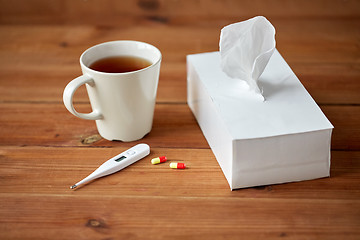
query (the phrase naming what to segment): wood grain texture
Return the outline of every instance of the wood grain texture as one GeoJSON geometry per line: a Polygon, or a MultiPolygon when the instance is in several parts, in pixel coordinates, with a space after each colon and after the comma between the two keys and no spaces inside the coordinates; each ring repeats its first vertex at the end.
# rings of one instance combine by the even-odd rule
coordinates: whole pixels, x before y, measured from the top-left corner
{"type": "MultiPolygon", "coordinates": [[[[51,0],[14,0],[10,1],[0,0],[0,239],[279,239],[359,239],[360,233],[360,61],[360,2],[355,0],[318,0],[310,1],[276,0],[272,1],[258,0],[191,0],[187,1],[159,0],[51,0]],[[220,29],[225,25],[247,19],[256,15],[265,15],[276,28],[277,48],[333,125],[330,178],[249,188],[231,191],[215,158],[186,102],[186,55],[218,50],[220,29]],[[62,103],[62,92],[67,83],[80,74],[79,57],[85,49],[102,42],[123,39],[145,41],[158,47],[163,55],[153,129],[143,140],[131,143],[104,140],[98,135],[94,121],[81,120],[68,113],[62,103]],[[116,174],[95,181],[72,192],[68,187],[86,176],[104,161],[139,142],[147,142],[151,147],[151,155],[116,174]],[[150,159],[164,154],[171,161],[186,162],[188,169],[181,171],[169,169],[168,164],[152,165],[150,159]]],[[[81,87],[75,94],[76,110],[87,113],[90,109],[85,88],[81,87]]]]}
{"type": "MultiPolygon", "coordinates": [[[[0,32],[4,33],[0,39],[0,54],[2,61],[0,65],[1,101],[56,101],[60,103],[62,92],[68,81],[80,75],[79,58],[82,52],[90,46],[106,41],[121,39],[131,39],[145,41],[159,47],[163,54],[163,61],[161,71],[157,102],[186,102],[186,55],[200,52],[217,51],[220,31],[220,27],[215,26],[203,27],[191,26],[187,27],[159,26],[136,26],[132,28],[84,26],[11,26],[0,26],[0,32]]],[[[278,32],[276,36],[277,47],[309,92],[319,104],[360,104],[360,83],[359,79],[360,71],[358,59],[359,53],[360,21],[348,20],[319,20],[315,26],[312,20],[296,20],[278,21],[273,22],[278,32]]],[[[78,91],[78,101],[88,102],[86,91],[78,91]]]]}
{"type": "MultiPolygon", "coordinates": [[[[31,145],[46,146],[116,146],[121,142],[112,142],[101,138],[98,134],[94,121],[83,120],[75,117],[66,110],[62,103],[35,103],[31,104],[23,103],[4,103],[0,105],[1,116],[0,114],[0,146],[8,145],[13,146],[27,146],[31,145]]],[[[152,131],[141,140],[136,142],[145,141],[155,147],[209,148],[200,128],[188,106],[184,103],[178,104],[157,104],[155,108],[153,127],[152,131]]],[[[360,106],[334,106],[328,105],[321,107],[323,111],[335,127],[332,137],[332,150],[360,150],[360,106]]],[[[79,112],[87,113],[91,111],[89,104],[77,103],[75,106],[79,112]]],[[[132,146],[134,142],[130,143],[122,143],[123,145],[132,146]]]]}
{"type": "Polygon", "coordinates": [[[21,215],[21,217],[14,218],[10,216],[7,222],[7,229],[0,227],[4,234],[3,238],[34,239],[41,239],[45,235],[53,239],[89,239],[90,236],[95,239],[113,238],[120,239],[237,239],[241,236],[245,236],[249,239],[289,237],[287,238],[300,239],[305,238],[310,235],[320,239],[341,239],[344,235],[348,239],[357,239],[359,234],[358,225],[359,204],[357,200],[333,201],[286,199],[256,199],[251,198],[233,199],[216,198],[170,197],[151,197],[115,196],[108,197],[99,195],[95,196],[90,200],[86,197],[62,197],[55,195],[48,196],[40,195],[29,195],[26,200],[20,195],[14,197],[3,195],[5,209],[14,209],[14,215],[21,215]],[[23,231],[11,232],[10,229],[20,229],[23,231]],[[18,205],[22,204],[22,211],[18,211],[18,205]],[[333,211],[334,208],[341,211],[333,211]],[[46,205],[43,204],[46,199],[46,205]]]}
{"type": "MultiPolygon", "coordinates": [[[[86,139],[98,136],[95,121],[82,120],[75,117],[68,112],[62,104],[9,104],[0,104],[0,110],[3,114],[0,117],[0,146],[8,145],[19,146],[31,145],[44,146],[116,146],[120,144],[130,147],[139,142],[145,141],[154,147],[172,147],[207,148],[209,147],[195,119],[187,105],[183,104],[158,104],[155,110],[155,114],[152,131],[140,141],[125,143],[114,141],[108,141],[104,139],[95,137],[95,142],[86,139]]],[[[90,112],[89,105],[79,104],[75,106],[79,112],[90,112]]]]}
{"type": "Polygon", "coordinates": [[[314,3],[310,1],[296,1],[276,0],[269,2],[261,0],[251,0],[235,1],[231,0],[219,1],[198,0],[194,1],[142,0],[137,1],[127,0],[123,1],[109,0],[93,0],[89,1],[71,0],[54,0],[46,3],[42,0],[34,0],[30,2],[25,0],[15,0],[10,2],[5,0],[1,0],[0,19],[2,23],[11,24],[87,24],[118,26],[129,26],[150,22],[163,24],[186,25],[198,25],[203,26],[214,25],[228,21],[240,21],[258,15],[264,15],[272,20],[279,19],[329,19],[337,18],[342,19],[355,19],[359,17],[360,3],[355,0],[344,1],[338,0],[331,1],[319,0],[314,3]]]}
{"type": "Polygon", "coordinates": [[[106,160],[127,149],[121,144],[116,146],[105,148],[64,147],[0,147],[0,171],[2,179],[0,186],[3,194],[11,195],[20,193],[40,195],[53,194],[61,196],[72,196],[89,197],[93,195],[114,196],[135,196],[150,197],[154,196],[173,197],[201,197],[208,198],[212,197],[225,198],[280,198],[289,199],[356,200],[360,198],[359,186],[351,183],[360,181],[360,151],[332,151],[332,162],[331,177],[315,180],[230,191],[226,180],[213,154],[211,149],[163,148],[152,147],[149,156],[118,173],[96,180],[82,188],[70,192],[69,187],[89,174],[98,166],[106,160]],[[187,164],[188,170],[171,170],[168,163],[181,161],[187,164]],[[165,155],[169,159],[167,163],[156,165],[150,164],[150,159],[160,155],[165,155]],[[27,183],[27,188],[23,188],[25,178],[27,183]]]}
{"type": "Polygon", "coordinates": [[[360,167],[360,152],[333,152],[333,164],[331,178],[246,189],[230,192],[227,183],[210,149],[184,149],[152,148],[151,155],[119,173],[97,180],[82,188],[72,191],[68,187],[90,172],[104,160],[126,149],[122,147],[106,148],[59,148],[23,147],[20,152],[18,147],[0,147],[1,177],[1,214],[7,217],[0,226],[4,238],[34,239],[43,236],[54,239],[74,238],[81,239],[91,236],[104,238],[167,239],[201,239],[222,238],[237,239],[240,234],[252,238],[274,238],[282,236],[293,238],[302,238],[313,234],[321,238],[338,239],[345,235],[350,239],[355,239],[360,232],[357,227],[360,211],[359,197],[360,193],[358,185],[353,183],[359,181],[360,167]],[[150,158],[164,153],[172,161],[184,161],[190,167],[185,171],[169,171],[167,164],[155,165],[150,164],[150,158]],[[24,188],[24,176],[28,187],[24,188]],[[22,229],[22,231],[11,231],[11,229],[22,229]]]}

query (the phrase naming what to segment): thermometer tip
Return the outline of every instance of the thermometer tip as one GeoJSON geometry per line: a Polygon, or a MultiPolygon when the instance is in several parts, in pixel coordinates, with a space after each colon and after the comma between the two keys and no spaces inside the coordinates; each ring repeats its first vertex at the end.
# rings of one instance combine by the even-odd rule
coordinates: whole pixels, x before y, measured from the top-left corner
{"type": "Polygon", "coordinates": [[[73,189],[77,187],[76,183],[75,185],[71,186],[70,189],[73,189]]]}

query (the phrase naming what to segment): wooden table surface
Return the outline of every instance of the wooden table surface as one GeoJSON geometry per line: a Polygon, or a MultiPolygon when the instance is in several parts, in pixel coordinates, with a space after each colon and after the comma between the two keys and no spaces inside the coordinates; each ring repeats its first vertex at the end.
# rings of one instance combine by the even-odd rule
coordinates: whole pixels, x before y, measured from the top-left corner
{"type": "MultiPolygon", "coordinates": [[[[182,1],[148,0],[130,1],[62,0],[6,1],[0,0],[0,239],[270,239],[274,238],[293,239],[360,239],[360,1],[273,1],[257,0],[235,1],[182,1]],[[186,55],[218,50],[219,33],[222,26],[250,18],[257,15],[265,15],[276,28],[277,47],[303,84],[335,127],[332,137],[331,177],[308,181],[250,188],[231,191],[223,174],[186,101],[186,55]],[[80,54],[89,47],[102,42],[123,39],[141,40],[157,46],[163,52],[163,58],[152,132],[140,141],[128,143],[107,141],[98,135],[94,121],[81,120],[70,114],[62,104],[62,92],[67,83],[81,73],[78,61],[80,54]],[[117,174],[103,178],[75,191],[69,190],[70,186],[88,174],[106,160],[141,141],[151,145],[151,155],[117,174]],[[167,164],[152,166],[149,159],[165,154],[171,160],[186,162],[189,168],[182,171],[170,170],[167,164]]],[[[86,90],[82,86],[75,96],[77,110],[83,112],[90,111],[86,90]]]]}

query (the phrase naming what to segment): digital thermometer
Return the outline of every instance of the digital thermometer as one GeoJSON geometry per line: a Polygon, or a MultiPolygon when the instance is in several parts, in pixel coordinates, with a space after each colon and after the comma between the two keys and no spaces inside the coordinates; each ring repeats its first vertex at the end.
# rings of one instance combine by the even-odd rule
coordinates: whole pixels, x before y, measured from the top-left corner
{"type": "Polygon", "coordinates": [[[114,173],[123,169],[141,159],[150,154],[150,149],[149,145],[143,143],[135,146],[121,153],[105,162],[91,174],[82,180],[70,187],[71,190],[81,185],[98,178],[114,173]]]}

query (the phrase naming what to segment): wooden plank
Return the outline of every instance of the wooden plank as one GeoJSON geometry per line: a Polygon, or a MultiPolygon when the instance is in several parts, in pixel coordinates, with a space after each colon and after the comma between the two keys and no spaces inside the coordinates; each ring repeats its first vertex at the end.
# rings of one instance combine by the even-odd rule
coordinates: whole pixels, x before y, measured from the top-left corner
{"type": "MultiPolygon", "coordinates": [[[[102,146],[113,147],[121,145],[130,146],[134,145],[136,142],[125,143],[114,141],[108,141],[99,137],[94,121],[83,120],[77,118],[68,112],[62,104],[24,104],[0,104],[0,145],[13,145],[20,146],[24,145],[55,146],[102,146]]],[[[155,114],[152,131],[141,140],[137,142],[146,142],[152,146],[175,147],[208,148],[208,145],[195,119],[187,105],[183,104],[157,104],[155,110],[155,114]]],[[[74,106],[80,112],[90,112],[90,106],[87,104],[78,104],[74,106]]]]}
{"type": "Polygon", "coordinates": [[[143,197],[124,196],[108,197],[99,195],[93,196],[89,199],[70,196],[65,197],[40,195],[34,194],[24,199],[21,195],[9,196],[1,193],[3,201],[2,205],[5,210],[1,215],[7,217],[2,219],[0,228],[4,239],[98,239],[102,238],[143,239],[236,239],[240,236],[247,239],[257,239],[261,238],[272,239],[286,236],[295,239],[342,239],[345,235],[347,239],[358,239],[359,233],[359,211],[360,205],[358,200],[340,201],[332,201],[293,199],[268,199],[194,198],[185,196],[181,198],[165,197],[143,197]]]}
{"type": "MultiPolygon", "coordinates": [[[[131,39],[149,42],[160,48],[163,53],[163,62],[161,70],[157,102],[186,102],[186,62],[185,55],[193,53],[198,53],[217,50],[220,27],[212,27],[202,28],[198,27],[146,26],[139,26],[125,29],[82,26],[34,26],[0,26],[0,92],[0,101],[7,102],[21,102],[25,101],[38,102],[60,102],[62,98],[62,90],[70,80],[81,74],[78,59],[81,54],[86,48],[101,42],[117,39],[131,39]],[[158,38],[162,35],[167,37],[158,38]]],[[[319,104],[360,104],[359,64],[357,60],[359,53],[357,46],[360,35],[358,22],[345,20],[331,20],[327,21],[319,20],[315,22],[308,20],[291,20],[287,21],[273,21],[277,29],[277,44],[281,53],[310,93],[319,104]]],[[[82,90],[77,94],[79,102],[88,102],[86,91],[82,90]]]]}
{"type": "Polygon", "coordinates": [[[105,161],[127,149],[125,145],[121,145],[111,148],[57,147],[0,147],[0,175],[2,179],[0,183],[1,193],[10,195],[22,193],[26,196],[34,194],[44,195],[69,196],[88,198],[98,195],[110,197],[123,196],[130,196],[197,197],[230,198],[234,199],[249,198],[315,199],[332,200],[360,200],[360,187],[357,183],[359,179],[360,169],[360,151],[332,151],[331,164],[331,177],[307,181],[243,189],[232,192],[211,150],[207,149],[162,148],[151,147],[150,155],[120,172],[107,177],[96,180],[89,184],[70,192],[69,187],[89,174],[105,161]],[[188,167],[184,170],[173,170],[169,168],[169,162],[184,162],[188,167]],[[151,159],[160,156],[165,156],[169,159],[167,163],[156,165],[149,164],[151,159]]]}
{"type": "MultiPolygon", "coordinates": [[[[70,114],[61,103],[45,104],[6,103],[0,104],[1,115],[0,116],[0,145],[19,146],[27,145],[32,146],[100,146],[113,147],[123,144],[128,147],[135,143],[123,143],[104,140],[97,133],[95,122],[86,120],[79,119],[70,114]]],[[[207,143],[194,117],[186,104],[157,104],[155,110],[154,122],[152,131],[144,138],[138,142],[146,142],[155,147],[168,147],[209,148],[207,143]]],[[[360,106],[322,106],[323,111],[335,127],[332,137],[332,149],[353,150],[360,150],[360,127],[358,123],[360,122],[360,106]]],[[[90,112],[90,108],[88,104],[76,104],[75,106],[79,112],[90,112]]]]}
{"type": "Polygon", "coordinates": [[[359,150],[360,144],[360,137],[360,106],[321,106],[322,109],[334,126],[332,141],[332,149],[337,149],[350,150],[355,149],[359,150]]]}
{"type": "Polygon", "coordinates": [[[304,1],[300,2],[294,1],[277,0],[269,2],[264,0],[224,1],[209,0],[187,1],[161,1],[141,0],[137,1],[95,0],[90,1],[56,0],[51,1],[37,0],[30,1],[22,0],[8,1],[2,0],[0,3],[0,22],[14,24],[93,24],[119,26],[135,25],[143,22],[166,23],[181,25],[185,24],[192,25],[201,25],[205,26],[231,20],[240,20],[252,17],[256,15],[263,15],[273,19],[292,19],[297,18],[318,19],[320,18],[325,19],[340,18],[355,19],[359,17],[360,4],[357,0],[347,1],[333,1],[319,0],[315,2],[304,1]]]}
{"type": "MultiPolygon", "coordinates": [[[[43,103],[48,102],[61,102],[63,90],[68,82],[81,74],[79,69],[75,67],[71,70],[59,71],[48,72],[50,71],[36,70],[22,71],[18,72],[8,69],[0,72],[0,102],[24,102],[26,101],[43,103]]],[[[359,76],[350,69],[348,73],[341,76],[337,73],[330,77],[330,74],[310,73],[305,73],[307,68],[311,72],[316,66],[310,66],[294,64],[293,70],[299,72],[298,77],[307,90],[318,104],[360,104],[360,85],[359,76]]],[[[157,103],[182,103],[186,102],[186,67],[185,63],[176,64],[164,63],[162,67],[158,88],[157,103]]],[[[75,102],[85,103],[89,102],[85,87],[81,87],[75,94],[75,102]]],[[[345,72],[348,67],[344,66],[336,66],[333,70],[338,68],[339,73],[345,72]]],[[[331,66],[319,66],[319,69],[326,71],[331,66]]],[[[74,62],[74,66],[79,65],[74,62]]]]}
{"type": "Polygon", "coordinates": [[[115,237],[141,239],[215,239],[219,238],[236,239],[240,236],[250,239],[255,238],[275,238],[279,237],[306,238],[318,237],[329,239],[338,239],[346,235],[347,239],[355,239],[360,233],[359,227],[360,221],[360,190],[358,184],[360,169],[360,152],[334,151],[332,157],[332,177],[309,181],[230,191],[218,165],[209,149],[184,149],[152,148],[151,155],[119,173],[100,179],[73,192],[67,187],[86,175],[106,159],[126,149],[122,146],[115,148],[86,148],[0,147],[0,190],[0,213],[1,219],[0,230],[4,239],[27,239],[108,238],[115,237]],[[190,167],[182,171],[170,170],[166,164],[153,165],[149,162],[151,158],[163,154],[173,161],[183,160],[190,167]]]}

